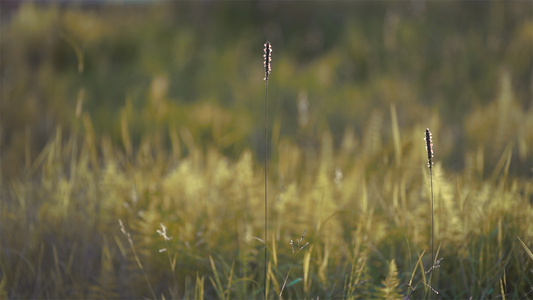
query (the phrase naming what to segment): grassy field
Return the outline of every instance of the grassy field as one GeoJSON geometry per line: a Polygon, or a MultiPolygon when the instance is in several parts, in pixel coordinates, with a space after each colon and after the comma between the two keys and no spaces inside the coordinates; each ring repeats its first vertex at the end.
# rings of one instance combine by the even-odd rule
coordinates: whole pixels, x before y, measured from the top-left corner
{"type": "Polygon", "coordinates": [[[0,52],[0,299],[133,298],[196,299],[360,299],[533,299],[533,54],[533,13],[528,2],[316,2],[225,2],[164,2],[158,5],[130,4],[13,5],[2,1],[0,52]],[[264,136],[265,93],[263,45],[269,39],[274,50],[268,85],[269,112],[266,154],[264,136]],[[424,139],[426,127],[433,133],[434,163],[430,172],[424,139]],[[265,153],[268,157],[267,234],[265,238],[265,153]]]}

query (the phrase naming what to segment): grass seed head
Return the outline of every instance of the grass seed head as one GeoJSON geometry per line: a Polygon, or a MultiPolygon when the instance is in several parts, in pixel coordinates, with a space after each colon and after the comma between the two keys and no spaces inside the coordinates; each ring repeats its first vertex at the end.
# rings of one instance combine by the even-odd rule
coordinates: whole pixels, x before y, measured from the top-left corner
{"type": "Polygon", "coordinates": [[[271,71],[272,52],[272,48],[270,42],[267,41],[264,45],[264,53],[263,58],[264,56],[264,61],[265,75],[264,80],[267,81],[271,71]]]}
{"type": "Polygon", "coordinates": [[[167,234],[167,230],[166,226],[165,226],[161,223],[160,222],[161,230],[156,230],[157,233],[164,238],[165,241],[168,241],[172,239],[172,237],[169,237],[167,234]]]}
{"type": "Polygon", "coordinates": [[[428,166],[431,170],[433,162],[432,160],[434,156],[433,149],[432,133],[430,132],[429,128],[426,128],[425,135],[425,143],[426,149],[428,156],[428,166]]]}
{"type": "Polygon", "coordinates": [[[309,245],[309,241],[304,244],[303,243],[303,241],[307,233],[307,229],[304,229],[302,236],[300,238],[296,239],[296,242],[294,242],[291,238],[290,243],[292,253],[298,253],[304,249],[305,247],[309,245]],[[303,245],[301,246],[300,246],[302,242],[303,245]],[[295,243],[296,245],[296,251],[295,248],[295,243]]]}

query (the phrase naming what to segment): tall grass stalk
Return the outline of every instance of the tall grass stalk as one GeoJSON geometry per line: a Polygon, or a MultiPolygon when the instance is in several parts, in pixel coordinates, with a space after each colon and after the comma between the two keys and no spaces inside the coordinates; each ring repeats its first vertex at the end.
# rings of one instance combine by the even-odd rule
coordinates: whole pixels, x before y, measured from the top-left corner
{"type": "MultiPolygon", "coordinates": [[[[432,135],[429,129],[430,128],[426,128],[425,133],[425,144],[428,157],[428,165],[430,177],[430,182],[431,204],[431,265],[433,268],[434,260],[434,204],[433,181],[432,169],[434,152],[433,154],[433,146],[432,135]]],[[[430,273],[429,285],[431,285],[431,275],[430,273]]]]}
{"type": "Polygon", "coordinates": [[[268,140],[268,81],[271,70],[272,53],[272,49],[271,45],[268,40],[264,45],[264,56],[263,54],[264,61],[265,75],[264,79],[265,83],[265,96],[264,137],[264,235],[265,239],[264,241],[265,245],[264,262],[264,277],[265,299],[269,298],[268,297],[267,282],[267,227],[268,223],[267,204],[267,197],[268,193],[267,190],[268,186],[267,184],[267,180],[268,140]]]}

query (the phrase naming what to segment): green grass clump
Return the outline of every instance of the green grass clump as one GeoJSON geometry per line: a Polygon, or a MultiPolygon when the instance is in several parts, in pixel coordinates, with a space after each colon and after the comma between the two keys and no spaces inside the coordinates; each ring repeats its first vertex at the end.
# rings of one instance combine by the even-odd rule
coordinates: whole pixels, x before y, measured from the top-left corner
{"type": "MultiPolygon", "coordinates": [[[[215,7],[207,24],[197,29],[181,10],[191,3],[150,7],[146,19],[131,18],[140,14],[134,7],[127,13],[114,6],[99,10],[22,5],[2,30],[2,60],[0,216],[0,298],[76,298],[255,299],[270,298],[297,299],[498,298],[524,298],[533,297],[533,185],[531,181],[533,118],[526,98],[530,76],[524,69],[532,59],[523,53],[530,40],[531,17],[512,6],[500,16],[499,3],[490,2],[481,12],[466,4],[430,4],[422,15],[408,15],[401,7],[363,6],[367,14],[347,13],[341,25],[326,22],[339,12],[330,8],[303,12],[318,24],[281,27],[287,36],[284,44],[274,24],[266,27],[277,50],[275,70],[269,77],[269,96],[262,94],[261,43],[254,30],[236,38],[235,29],[260,27],[262,19],[234,13],[229,3],[215,7]],[[490,30],[489,50],[476,38],[483,28],[473,27],[472,32],[457,29],[454,24],[438,26],[431,19],[456,8],[477,18],[514,16],[490,30]],[[425,127],[432,129],[435,152],[428,177],[425,127]],[[263,95],[269,99],[269,111],[263,140],[263,95]],[[443,52],[421,47],[424,41],[433,41],[443,52]],[[511,38],[503,50],[501,36],[511,38]],[[487,72],[478,75],[477,68],[486,65],[487,72]],[[303,48],[298,37],[309,36],[303,48]],[[433,40],[435,34],[448,42],[433,40]]],[[[293,23],[281,18],[274,20],[284,25],[293,23]]]]}

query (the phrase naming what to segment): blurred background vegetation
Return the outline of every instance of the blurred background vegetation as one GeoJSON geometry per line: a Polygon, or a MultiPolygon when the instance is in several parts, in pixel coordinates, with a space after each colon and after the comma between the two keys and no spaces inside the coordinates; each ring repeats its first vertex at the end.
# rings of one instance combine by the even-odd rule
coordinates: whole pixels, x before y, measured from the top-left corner
{"type": "MultiPolygon", "coordinates": [[[[532,83],[532,18],[528,2],[476,2],[432,3],[416,2],[344,3],[245,2],[241,3],[164,3],[150,5],[83,2],[64,4],[26,4],[3,10],[1,50],[2,56],[1,145],[4,177],[20,173],[26,142],[31,144],[30,157],[36,156],[59,125],[64,132],[81,131],[80,113],[91,117],[96,134],[109,136],[114,145],[121,145],[121,112],[126,115],[135,147],[143,134],[157,127],[165,129],[187,127],[202,147],[213,145],[235,158],[246,148],[261,149],[261,119],[263,115],[262,48],[264,41],[270,40],[274,47],[274,69],[270,87],[271,124],[278,122],[280,136],[311,144],[313,137],[330,130],[338,146],[347,127],[361,137],[370,117],[383,118],[391,103],[396,106],[400,127],[437,122],[443,127],[436,137],[443,140],[438,156],[449,169],[461,170],[465,165],[463,152],[482,146],[496,158],[511,139],[516,145],[511,172],[523,176],[531,176],[531,124],[516,123],[517,115],[531,115],[532,83]],[[494,118],[479,117],[485,111],[495,114],[494,118]],[[299,114],[307,114],[306,122],[299,122],[299,114]],[[500,102],[509,103],[507,108],[499,109],[500,102]]],[[[171,143],[166,136],[161,142],[165,148],[171,143]]]]}
{"type": "MultiPolygon", "coordinates": [[[[251,188],[250,200],[262,192],[259,178],[263,152],[264,81],[262,55],[265,40],[273,44],[273,64],[269,84],[270,179],[279,190],[278,199],[288,193],[299,199],[323,179],[317,174],[328,173],[328,185],[337,186],[343,174],[335,169],[352,170],[357,182],[346,182],[337,193],[345,202],[352,198],[350,185],[368,184],[391,195],[404,187],[418,199],[402,212],[410,212],[428,191],[410,186],[410,179],[424,183],[419,169],[424,166],[423,129],[430,127],[434,136],[436,160],[445,174],[464,176],[462,183],[487,195],[503,176],[502,195],[508,192],[522,200],[507,208],[511,243],[530,226],[513,223],[531,216],[533,159],[533,19],[531,5],[528,1],[408,1],[374,2],[165,1],[150,3],[89,2],[2,2],[0,43],[0,183],[2,202],[2,281],[12,297],[69,297],[91,295],[85,286],[53,294],[33,286],[33,293],[25,294],[32,281],[22,281],[22,263],[6,263],[15,248],[35,272],[44,256],[60,265],[56,247],[81,231],[65,232],[69,222],[81,222],[80,226],[96,226],[98,233],[78,243],[79,250],[63,250],[68,262],[75,258],[102,261],[101,267],[82,265],[82,272],[104,277],[106,257],[125,256],[124,248],[114,246],[116,219],[134,216],[124,203],[158,211],[138,224],[130,219],[133,233],[154,235],[159,222],[192,222],[191,228],[179,230],[193,239],[195,232],[208,231],[241,214],[216,206],[223,212],[217,224],[205,225],[217,212],[192,213],[172,217],[167,210],[176,209],[170,198],[195,200],[201,191],[226,184],[229,177],[250,175],[235,179],[236,190],[219,190],[222,196],[249,202],[238,191],[241,183],[251,188]],[[65,206],[65,202],[46,208],[45,202],[56,192],[69,199],[106,199],[111,202],[94,204],[101,216],[84,215],[87,203],[65,206]],[[36,224],[48,224],[49,231],[35,233],[32,245],[17,241],[16,230],[33,230],[36,224]],[[69,184],[65,195],[60,178],[69,184]],[[155,189],[150,183],[141,182],[164,182],[155,189]],[[525,208],[520,214],[511,212],[518,207],[525,208]],[[84,170],[75,182],[70,178],[84,170]],[[386,173],[395,165],[395,174],[386,173]]],[[[211,251],[190,250],[184,241],[179,243],[183,272],[200,286],[197,270],[213,271],[208,263],[200,266],[192,261],[211,251]]],[[[455,285],[444,292],[449,298],[491,294],[480,287],[466,292],[455,285]]],[[[231,253],[233,236],[210,234],[212,244],[225,244],[223,253],[231,253]]],[[[346,216],[340,216],[345,233],[336,233],[349,243],[355,227],[346,216]]],[[[244,213],[243,224],[251,221],[253,236],[261,236],[261,222],[244,213]]],[[[294,206],[302,215],[293,222],[301,225],[317,213],[294,206]]],[[[515,293],[531,284],[523,280],[524,270],[511,269],[520,281],[515,293]]],[[[475,237],[489,235],[501,219],[495,219],[475,237]]],[[[192,283],[179,281],[180,293],[167,295],[199,296],[185,292],[192,283]]],[[[59,286],[68,269],[57,269],[52,281],[59,286]]],[[[120,297],[137,296],[133,291],[114,287],[120,297]]],[[[395,240],[383,238],[384,249],[394,249],[395,240]]],[[[398,213],[382,209],[381,222],[398,213]]],[[[291,206],[278,203],[280,219],[291,206]]],[[[317,296],[308,289],[304,295],[293,291],[290,297],[317,296]]],[[[377,274],[388,274],[382,263],[374,266],[377,274]]],[[[250,204],[239,209],[261,208],[259,200],[250,204]]],[[[296,238],[302,231],[298,226],[289,237],[296,238]]],[[[402,258],[395,257],[400,269],[406,265],[402,258]]],[[[421,237],[413,243],[421,245],[427,241],[421,237]]],[[[163,278],[154,271],[152,279],[163,278]]],[[[341,266],[351,259],[336,261],[341,266]]],[[[522,265],[516,257],[514,268],[522,265]]],[[[524,248],[511,250],[515,255],[524,248]]],[[[532,239],[525,240],[531,249],[532,239]]],[[[463,233],[464,240],[473,236],[463,233]]]]}

